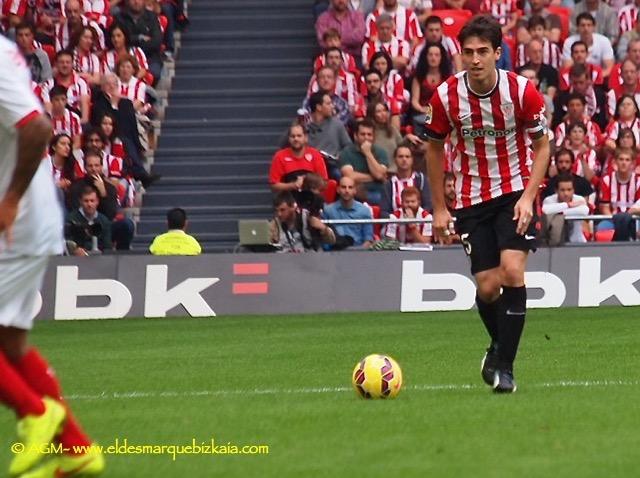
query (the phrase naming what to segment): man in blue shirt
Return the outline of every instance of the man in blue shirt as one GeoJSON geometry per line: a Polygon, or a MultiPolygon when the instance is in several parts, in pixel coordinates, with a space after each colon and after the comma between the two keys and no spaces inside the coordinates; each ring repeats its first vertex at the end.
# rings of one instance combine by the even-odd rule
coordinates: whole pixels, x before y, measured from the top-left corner
{"type": "MultiPolygon", "coordinates": [[[[324,208],[324,218],[336,220],[339,219],[372,219],[371,209],[354,199],[356,192],[356,187],[353,179],[345,176],[340,179],[338,190],[339,200],[329,205],[324,208]]],[[[350,236],[353,240],[353,245],[362,248],[368,248],[371,244],[373,240],[373,224],[368,224],[338,225],[334,226],[335,231],[342,236],[350,236]]]]}

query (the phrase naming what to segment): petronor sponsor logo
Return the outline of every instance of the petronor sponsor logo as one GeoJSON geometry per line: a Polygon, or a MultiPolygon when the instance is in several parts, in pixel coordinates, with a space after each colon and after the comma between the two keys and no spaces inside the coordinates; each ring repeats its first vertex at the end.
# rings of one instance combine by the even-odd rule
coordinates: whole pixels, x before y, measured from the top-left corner
{"type": "Polygon", "coordinates": [[[486,129],[474,129],[462,128],[462,136],[465,137],[475,138],[486,137],[494,137],[498,138],[507,136],[515,133],[516,129],[515,127],[508,129],[504,130],[486,129]]]}

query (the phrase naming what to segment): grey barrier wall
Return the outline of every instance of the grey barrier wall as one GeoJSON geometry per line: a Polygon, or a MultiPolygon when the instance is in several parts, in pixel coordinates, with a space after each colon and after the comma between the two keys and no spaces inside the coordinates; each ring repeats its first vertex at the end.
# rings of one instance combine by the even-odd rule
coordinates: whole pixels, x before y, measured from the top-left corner
{"type": "MultiPolygon", "coordinates": [[[[348,251],[336,253],[281,254],[216,254],[193,257],[156,257],[148,255],[103,256],[86,258],[56,257],[51,260],[45,279],[36,318],[60,320],[102,318],[308,313],[347,311],[402,311],[465,310],[473,307],[475,292],[467,258],[461,248],[453,247],[426,252],[402,251],[373,252],[365,251],[348,251]]],[[[640,305],[640,294],[636,283],[640,278],[640,246],[636,243],[595,246],[591,245],[538,250],[529,260],[526,278],[530,307],[621,305],[640,305]]]]}

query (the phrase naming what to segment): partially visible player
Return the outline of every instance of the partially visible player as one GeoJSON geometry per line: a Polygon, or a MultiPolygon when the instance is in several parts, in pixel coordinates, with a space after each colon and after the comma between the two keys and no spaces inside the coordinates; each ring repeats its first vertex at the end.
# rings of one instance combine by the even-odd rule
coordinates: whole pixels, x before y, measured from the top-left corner
{"type": "Polygon", "coordinates": [[[9,468],[9,476],[37,477],[75,476],[80,470],[85,474],[98,474],[104,467],[102,454],[57,455],[39,468],[35,468],[45,455],[37,451],[57,439],[65,448],[92,444],[81,430],[61,396],[60,386],[49,366],[36,348],[29,345],[27,339],[49,255],[62,253],[62,213],[59,207],[49,164],[42,160],[51,132],[51,124],[42,113],[40,104],[31,90],[29,69],[15,45],[0,36],[0,397],[0,401],[15,411],[18,418],[18,441],[24,444],[25,451],[14,456],[9,468]]]}
{"type": "Polygon", "coordinates": [[[447,208],[443,188],[445,152],[444,143],[448,135],[456,152],[453,168],[456,192],[455,211],[455,228],[471,261],[471,271],[477,282],[476,301],[480,315],[492,340],[482,363],[482,377],[496,392],[509,393],[517,390],[513,375],[513,366],[524,324],[526,309],[526,293],[524,274],[528,252],[535,249],[535,235],[533,203],[549,163],[549,147],[543,99],[530,81],[514,73],[496,69],[496,62],[501,54],[502,34],[500,24],[491,17],[482,15],[475,17],[461,29],[458,39],[462,48],[462,58],[465,69],[439,86],[431,99],[425,121],[427,138],[426,159],[433,200],[434,234],[442,242],[449,242],[452,216],[447,208]]]}

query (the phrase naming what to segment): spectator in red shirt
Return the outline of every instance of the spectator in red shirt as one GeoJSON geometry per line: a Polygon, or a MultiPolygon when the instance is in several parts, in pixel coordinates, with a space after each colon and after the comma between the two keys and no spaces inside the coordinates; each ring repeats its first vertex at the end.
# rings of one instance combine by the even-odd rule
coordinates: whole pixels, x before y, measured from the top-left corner
{"type": "Polygon", "coordinates": [[[302,188],[302,184],[304,177],[309,171],[317,174],[327,181],[328,177],[325,162],[319,151],[307,145],[308,138],[305,129],[302,125],[295,123],[289,129],[289,147],[276,152],[272,160],[269,175],[269,180],[271,188],[274,193],[279,193],[285,191],[296,191],[302,188]]]}
{"type": "Polygon", "coordinates": [[[319,45],[323,48],[328,47],[324,42],[323,36],[326,31],[331,28],[336,29],[341,35],[343,49],[350,54],[356,56],[360,54],[360,50],[365,38],[365,26],[364,17],[362,13],[358,11],[351,11],[348,7],[348,0],[331,0],[331,5],[329,9],[318,17],[315,25],[317,38],[319,45]]]}

